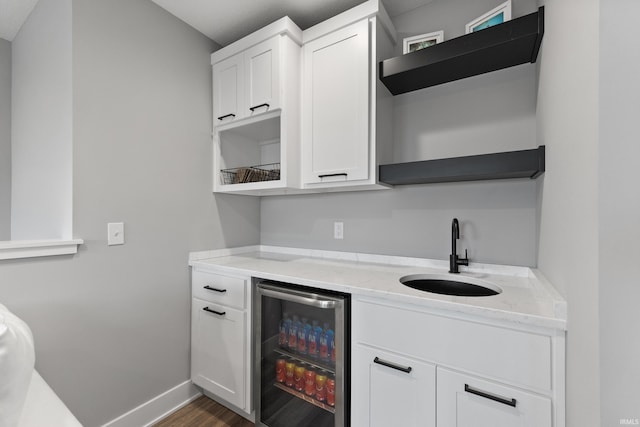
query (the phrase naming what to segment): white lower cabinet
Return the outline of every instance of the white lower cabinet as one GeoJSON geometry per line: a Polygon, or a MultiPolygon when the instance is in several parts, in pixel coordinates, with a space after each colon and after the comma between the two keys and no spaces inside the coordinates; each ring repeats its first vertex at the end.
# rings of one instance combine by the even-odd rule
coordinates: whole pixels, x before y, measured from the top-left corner
{"type": "Polygon", "coordinates": [[[245,374],[244,354],[245,350],[243,337],[246,323],[245,314],[241,311],[227,307],[216,305],[193,298],[192,317],[193,333],[192,380],[197,384],[240,408],[245,408],[244,389],[245,374]]]}
{"type": "Polygon", "coordinates": [[[355,409],[352,413],[352,425],[359,426],[386,427],[391,426],[414,427],[436,427],[436,369],[434,365],[377,349],[362,345],[356,345],[353,349],[353,377],[352,400],[355,409]]]}
{"type": "Polygon", "coordinates": [[[448,316],[441,311],[436,313],[418,306],[390,304],[382,300],[354,298],[352,302],[352,425],[359,427],[371,426],[478,427],[564,427],[564,332],[543,328],[526,328],[506,322],[493,322],[471,316],[448,316]]]}
{"type": "Polygon", "coordinates": [[[251,414],[251,389],[250,314],[250,301],[246,294],[249,278],[234,277],[206,272],[193,271],[192,288],[191,342],[191,378],[194,384],[201,387],[210,394],[227,402],[247,414],[251,414]]]}
{"type": "Polygon", "coordinates": [[[437,426],[462,427],[550,427],[552,423],[552,414],[551,399],[471,376],[458,373],[438,367],[437,374],[437,426]]]}

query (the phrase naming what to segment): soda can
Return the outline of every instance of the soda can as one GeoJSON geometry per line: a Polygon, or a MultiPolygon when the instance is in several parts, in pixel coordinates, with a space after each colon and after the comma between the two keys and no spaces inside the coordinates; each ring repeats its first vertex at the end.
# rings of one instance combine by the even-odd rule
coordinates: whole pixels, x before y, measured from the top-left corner
{"type": "Polygon", "coordinates": [[[295,368],[295,363],[291,362],[286,362],[286,371],[285,382],[288,387],[293,387],[294,385],[294,378],[295,372],[294,374],[295,368]]]}
{"type": "Polygon", "coordinates": [[[304,366],[305,365],[296,365],[295,370],[294,378],[295,388],[298,391],[303,391],[305,387],[305,374],[306,370],[304,366]]]}
{"type": "Polygon", "coordinates": [[[316,400],[323,402],[326,400],[327,394],[327,390],[325,386],[327,380],[327,376],[324,373],[320,374],[321,373],[317,374],[315,379],[316,389],[316,400]]]}
{"type": "Polygon", "coordinates": [[[335,407],[335,379],[333,378],[327,378],[326,383],[326,400],[328,405],[333,407],[334,405],[335,407]]]}
{"type": "Polygon", "coordinates": [[[316,392],[316,386],[315,382],[316,378],[316,373],[312,369],[308,369],[305,373],[305,394],[309,396],[314,396],[316,392]]]}
{"type": "Polygon", "coordinates": [[[276,378],[277,382],[281,383],[285,383],[286,373],[286,363],[285,359],[277,359],[276,362],[276,378]]]}

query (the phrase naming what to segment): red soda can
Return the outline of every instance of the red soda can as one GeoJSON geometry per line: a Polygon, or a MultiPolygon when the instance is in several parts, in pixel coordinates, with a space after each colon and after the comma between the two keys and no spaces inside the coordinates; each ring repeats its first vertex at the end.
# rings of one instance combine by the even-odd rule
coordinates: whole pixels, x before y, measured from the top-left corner
{"type": "Polygon", "coordinates": [[[333,378],[328,378],[326,381],[326,400],[328,405],[333,407],[334,405],[335,407],[335,379],[333,378]]]}
{"type": "Polygon", "coordinates": [[[293,387],[294,385],[294,379],[295,363],[291,362],[286,362],[286,366],[285,371],[286,371],[285,382],[288,387],[293,387]]]}
{"type": "Polygon", "coordinates": [[[309,396],[314,396],[316,392],[316,386],[315,382],[316,378],[316,374],[313,370],[309,369],[305,371],[305,394],[309,396]]]}
{"type": "Polygon", "coordinates": [[[326,385],[327,377],[325,374],[317,374],[315,379],[316,389],[316,399],[321,402],[325,401],[327,396],[327,390],[325,386],[326,385]]]}
{"type": "Polygon", "coordinates": [[[294,381],[295,385],[295,389],[300,392],[304,390],[305,386],[305,374],[306,370],[304,366],[305,365],[296,365],[295,370],[294,381]]]}
{"type": "Polygon", "coordinates": [[[276,378],[277,382],[282,383],[286,382],[285,381],[286,373],[285,371],[286,367],[286,363],[285,359],[277,359],[276,362],[276,378]]]}

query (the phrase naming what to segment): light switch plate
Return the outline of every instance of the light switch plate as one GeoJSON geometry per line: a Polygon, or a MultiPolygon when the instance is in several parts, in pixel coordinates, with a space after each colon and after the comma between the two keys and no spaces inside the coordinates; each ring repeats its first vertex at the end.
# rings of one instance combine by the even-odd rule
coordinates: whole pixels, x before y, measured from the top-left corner
{"type": "Polygon", "coordinates": [[[344,237],[344,223],[340,221],[336,221],[335,223],[334,221],[334,239],[343,239],[344,237]]]}
{"type": "Polygon", "coordinates": [[[124,244],[124,224],[121,222],[117,223],[108,223],[108,246],[115,245],[120,245],[124,244]]]}

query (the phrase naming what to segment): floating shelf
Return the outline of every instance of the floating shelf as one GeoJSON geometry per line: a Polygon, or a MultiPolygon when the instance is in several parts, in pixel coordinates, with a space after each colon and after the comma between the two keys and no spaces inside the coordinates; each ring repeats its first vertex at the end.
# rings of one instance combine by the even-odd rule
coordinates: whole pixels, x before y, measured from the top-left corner
{"type": "Polygon", "coordinates": [[[535,179],[545,171],[545,145],[534,149],[442,159],[382,165],[379,166],[379,181],[392,185],[401,185],[486,180],[518,178],[528,178],[535,179]]]}
{"type": "Polygon", "coordinates": [[[381,61],[379,65],[379,73],[380,79],[394,96],[400,94],[526,63],[535,63],[537,58],[544,31],[544,7],[540,7],[538,11],[482,30],[452,39],[418,51],[381,61]]]}

